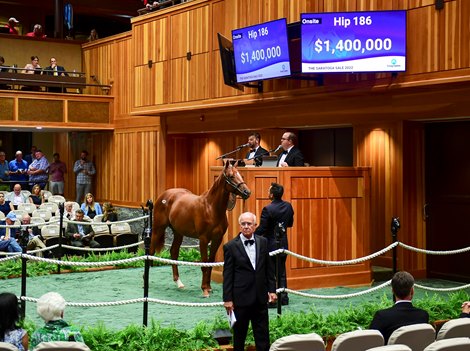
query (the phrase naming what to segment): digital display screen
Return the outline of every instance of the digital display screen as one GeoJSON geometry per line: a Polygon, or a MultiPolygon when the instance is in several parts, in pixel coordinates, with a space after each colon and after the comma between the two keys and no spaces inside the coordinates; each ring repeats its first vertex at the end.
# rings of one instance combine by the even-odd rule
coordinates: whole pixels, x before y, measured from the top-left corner
{"type": "Polygon", "coordinates": [[[286,19],[281,19],[235,30],[232,31],[232,39],[235,61],[236,78],[238,83],[248,82],[288,76],[291,75],[290,66],[286,19]]]}
{"type": "Polygon", "coordinates": [[[378,11],[374,12],[321,13],[307,13],[301,14],[301,58],[302,73],[351,72],[397,72],[406,70],[406,11],[378,11]]]}

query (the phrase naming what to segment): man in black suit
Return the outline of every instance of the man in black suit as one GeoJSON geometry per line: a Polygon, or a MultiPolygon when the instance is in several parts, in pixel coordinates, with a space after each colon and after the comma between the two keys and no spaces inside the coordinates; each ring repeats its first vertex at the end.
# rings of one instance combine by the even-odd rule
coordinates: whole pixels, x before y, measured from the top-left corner
{"type": "MultiPolygon", "coordinates": [[[[88,246],[92,248],[98,247],[101,245],[96,241],[94,239],[94,232],[90,224],[83,225],[74,223],[68,223],[66,232],[65,233],[65,237],[69,240],[71,245],[78,247],[83,247],[88,246]]],[[[84,214],[83,210],[79,209],[75,212],[75,222],[86,222],[84,219],[84,214]]]]}
{"type": "Polygon", "coordinates": [[[252,213],[246,212],[239,216],[240,229],[241,233],[231,241],[224,245],[223,294],[224,307],[229,315],[235,313],[236,321],[233,326],[235,351],[243,351],[250,320],[251,322],[257,351],[269,351],[269,327],[268,302],[274,302],[277,298],[275,291],[274,269],[269,258],[268,244],[265,238],[254,235],[256,224],[256,216],[252,213]]]}
{"type": "MultiPolygon", "coordinates": [[[[274,251],[280,248],[288,249],[287,228],[292,227],[294,218],[294,211],[292,205],[288,202],[282,200],[284,189],[282,185],[276,183],[272,183],[269,189],[269,199],[273,202],[263,208],[260,219],[260,224],[256,230],[254,235],[259,235],[265,237],[268,241],[268,247],[269,251],[274,251]]],[[[279,280],[277,283],[277,288],[287,288],[286,269],[285,265],[287,256],[286,254],[278,254],[279,266],[278,265],[279,274],[279,280]]],[[[287,293],[282,293],[281,300],[282,305],[288,305],[289,300],[287,293]]],[[[270,259],[276,268],[276,256],[271,256],[270,259]]],[[[276,304],[272,304],[268,307],[276,307],[276,304]]]]}
{"type": "Polygon", "coordinates": [[[281,139],[281,145],[284,151],[278,156],[278,160],[277,165],[279,167],[300,166],[304,166],[304,158],[302,152],[295,146],[297,139],[296,135],[291,132],[285,132],[281,139]]]}
{"type": "MultiPolygon", "coordinates": [[[[50,60],[50,66],[49,66],[44,69],[43,74],[57,76],[65,76],[69,75],[66,72],[65,68],[63,66],[59,66],[57,65],[57,61],[55,57],[51,57],[50,60]]],[[[65,88],[57,87],[49,87],[47,92],[66,92],[65,88]]]]}
{"type": "Polygon", "coordinates": [[[249,153],[248,151],[245,158],[248,160],[254,159],[255,166],[261,166],[262,164],[262,158],[263,156],[267,156],[270,154],[267,150],[260,146],[260,141],[261,137],[259,133],[255,132],[254,132],[249,135],[248,140],[248,142],[250,149],[249,153]]]}
{"type": "Polygon", "coordinates": [[[394,297],[395,303],[393,307],[383,310],[377,311],[371,323],[370,328],[380,331],[384,338],[385,344],[387,344],[389,338],[395,330],[403,326],[429,322],[429,315],[425,310],[419,309],[412,305],[412,298],[414,294],[414,278],[410,273],[403,271],[395,273],[392,279],[392,290],[394,297]]]}

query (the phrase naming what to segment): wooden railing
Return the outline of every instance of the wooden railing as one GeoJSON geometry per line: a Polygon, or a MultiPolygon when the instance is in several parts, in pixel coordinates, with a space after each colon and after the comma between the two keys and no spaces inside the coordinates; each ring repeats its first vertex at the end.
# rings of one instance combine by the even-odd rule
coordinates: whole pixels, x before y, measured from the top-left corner
{"type": "MultiPolygon", "coordinates": [[[[6,89],[19,90],[25,87],[32,87],[47,88],[58,88],[63,90],[68,88],[71,89],[75,89],[78,93],[82,93],[82,90],[89,86],[98,87],[107,95],[111,87],[110,85],[96,84],[88,84],[86,81],[85,73],[81,72],[59,72],[66,74],[57,76],[44,74],[26,74],[17,72],[0,72],[0,89],[6,89]]],[[[13,67],[12,70],[16,70],[13,67]]]]}

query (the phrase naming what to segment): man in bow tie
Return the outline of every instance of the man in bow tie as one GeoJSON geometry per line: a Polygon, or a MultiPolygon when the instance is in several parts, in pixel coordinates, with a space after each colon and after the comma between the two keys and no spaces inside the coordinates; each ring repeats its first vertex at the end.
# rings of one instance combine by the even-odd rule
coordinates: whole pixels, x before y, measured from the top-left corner
{"type": "Polygon", "coordinates": [[[297,139],[296,135],[291,132],[285,132],[281,138],[281,146],[284,151],[278,156],[278,160],[277,165],[279,167],[300,166],[304,166],[304,158],[302,153],[299,148],[295,146],[297,139]]]}
{"type": "Polygon", "coordinates": [[[267,150],[260,146],[260,142],[261,138],[260,134],[256,132],[252,132],[248,137],[248,142],[250,149],[251,150],[247,152],[245,159],[250,160],[254,159],[254,162],[255,166],[261,166],[262,164],[262,157],[265,156],[269,156],[269,152],[267,150]]]}
{"type": "Polygon", "coordinates": [[[275,290],[274,267],[270,259],[266,238],[254,235],[256,224],[256,217],[253,213],[245,212],[239,216],[240,231],[239,235],[224,245],[223,294],[224,306],[228,314],[234,313],[236,318],[233,328],[233,339],[234,351],[242,351],[245,347],[245,341],[250,321],[252,326],[257,351],[269,351],[269,325],[268,302],[275,302],[277,298],[275,290]]]}

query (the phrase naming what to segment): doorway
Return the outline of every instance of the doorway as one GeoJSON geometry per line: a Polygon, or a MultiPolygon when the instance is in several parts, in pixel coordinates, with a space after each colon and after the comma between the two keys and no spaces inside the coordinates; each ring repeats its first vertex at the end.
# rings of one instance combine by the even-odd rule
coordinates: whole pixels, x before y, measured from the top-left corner
{"type": "MultiPolygon", "coordinates": [[[[425,149],[426,155],[425,160],[426,204],[425,209],[427,249],[440,251],[461,249],[470,246],[469,222],[466,220],[470,218],[470,122],[451,122],[447,123],[433,123],[425,126],[425,149]]],[[[427,255],[427,267],[428,277],[465,281],[470,281],[470,271],[467,266],[470,261],[470,252],[453,255],[427,255]]]]}

